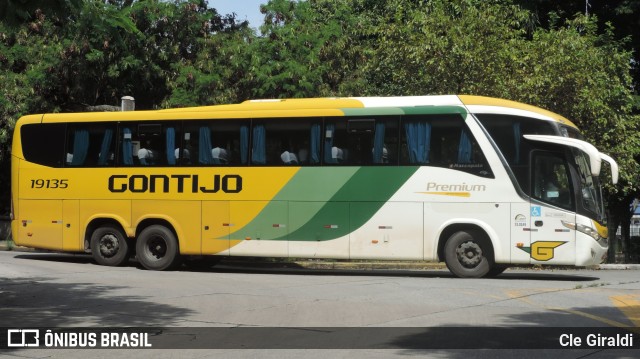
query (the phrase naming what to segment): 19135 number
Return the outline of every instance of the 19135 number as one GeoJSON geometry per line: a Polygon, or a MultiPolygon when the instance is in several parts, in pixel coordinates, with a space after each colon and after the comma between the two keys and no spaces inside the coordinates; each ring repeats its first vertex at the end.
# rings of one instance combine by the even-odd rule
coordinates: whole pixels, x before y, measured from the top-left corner
{"type": "Polygon", "coordinates": [[[68,188],[68,179],[31,179],[31,188],[40,189],[44,188],[53,189],[59,188],[62,189],[68,188]]]}

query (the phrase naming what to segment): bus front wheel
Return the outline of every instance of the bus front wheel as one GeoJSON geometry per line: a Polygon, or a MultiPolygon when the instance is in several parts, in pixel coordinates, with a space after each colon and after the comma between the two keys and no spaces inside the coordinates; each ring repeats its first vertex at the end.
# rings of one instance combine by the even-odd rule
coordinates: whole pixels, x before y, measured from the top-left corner
{"type": "Polygon", "coordinates": [[[181,258],[179,252],[179,247],[177,239],[173,232],[164,226],[160,225],[151,225],[143,230],[139,235],[136,242],[136,257],[143,267],[150,270],[166,270],[175,267],[179,262],[181,258]]]}
{"type": "Polygon", "coordinates": [[[493,264],[490,259],[490,249],[486,242],[482,240],[480,235],[473,231],[460,231],[453,234],[447,241],[444,248],[445,262],[448,268],[454,275],[458,277],[477,278],[486,276],[490,271],[493,264]]]}
{"type": "Polygon", "coordinates": [[[125,264],[129,260],[130,249],[127,240],[121,230],[114,226],[107,225],[98,228],[92,233],[91,240],[91,249],[92,255],[98,264],[110,266],[120,266],[125,264]]]}

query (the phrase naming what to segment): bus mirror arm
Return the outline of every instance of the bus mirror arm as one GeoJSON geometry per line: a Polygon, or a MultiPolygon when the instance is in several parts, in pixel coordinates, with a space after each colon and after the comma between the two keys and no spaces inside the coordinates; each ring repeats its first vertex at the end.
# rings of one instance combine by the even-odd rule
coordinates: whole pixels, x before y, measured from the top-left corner
{"type": "Polygon", "coordinates": [[[563,145],[576,148],[588,154],[592,175],[599,176],[601,169],[601,162],[604,161],[610,164],[612,180],[613,184],[617,184],[619,177],[619,169],[617,164],[614,159],[607,155],[599,152],[594,146],[584,141],[572,138],[558,136],[540,135],[524,135],[523,137],[529,140],[563,145]]]}
{"type": "Polygon", "coordinates": [[[607,155],[602,153],[600,153],[600,158],[610,164],[611,170],[612,183],[614,184],[614,185],[618,183],[619,175],[619,168],[617,164],[614,159],[607,155]]]}
{"type": "Polygon", "coordinates": [[[591,173],[594,176],[599,176],[601,168],[602,154],[592,145],[584,141],[572,138],[548,135],[524,135],[523,137],[529,140],[547,143],[559,144],[560,145],[572,147],[580,150],[587,154],[589,158],[591,173]]]}

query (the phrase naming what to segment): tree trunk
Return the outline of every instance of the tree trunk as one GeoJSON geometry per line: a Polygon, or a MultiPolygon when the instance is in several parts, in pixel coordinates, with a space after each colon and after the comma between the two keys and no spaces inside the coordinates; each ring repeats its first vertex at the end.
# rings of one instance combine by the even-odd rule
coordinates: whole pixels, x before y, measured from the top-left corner
{"type": "Polygon", "coordinates": [[[608,210],[608,224],[609,242],[609,246],[607,256],[607,263],[616,263],[616,254],[618,246],[618,242],[616,234],[621,221],[619,217],[616,215],[616,211],[608,210]]]}

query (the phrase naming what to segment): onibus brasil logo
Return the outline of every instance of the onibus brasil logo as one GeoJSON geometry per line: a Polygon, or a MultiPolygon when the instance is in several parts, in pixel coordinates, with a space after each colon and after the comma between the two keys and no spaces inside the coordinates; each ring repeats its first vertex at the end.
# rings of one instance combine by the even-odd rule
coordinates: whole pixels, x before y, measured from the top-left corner
{"type": "Polygon", "coordinates": [[[530,247],[516,247],[530,254],[531,258],[532,258],[538,261],[546,261],[550,260],[554,258],[554,249],[568,242],[556,241],[538,241],[533,243],[532,243],[530,247]]]}

